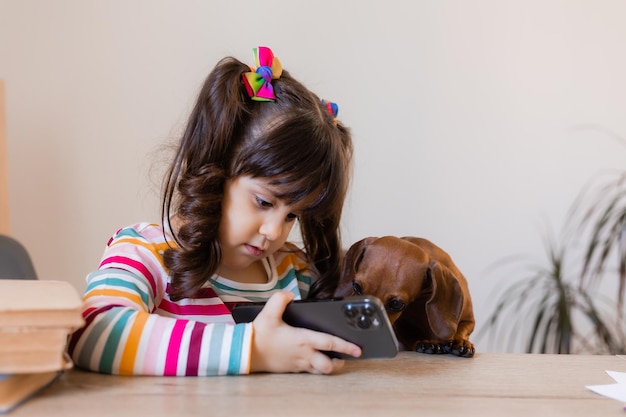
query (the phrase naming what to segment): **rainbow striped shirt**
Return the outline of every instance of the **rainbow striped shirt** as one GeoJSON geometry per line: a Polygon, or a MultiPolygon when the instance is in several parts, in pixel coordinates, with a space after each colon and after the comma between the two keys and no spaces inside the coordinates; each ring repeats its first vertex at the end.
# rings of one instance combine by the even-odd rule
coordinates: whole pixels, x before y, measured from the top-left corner
{"type": "Polygon", "coordinates": [[[275,292],[285,290],[293,292],[297,299],[306,297],[313,277],[303,252],[288,243],[264,262],[271,280],[265,284],[242,284],[216,276],[212,277],[194,297],[171,301],[168,294],[169,282],[168,271],[164,268],[162,254],[169,244],[174,245],[172,235],[163,232],[163,227],[155,224],[140,223],[119,230],[108,242],[99,269],[87,275],[87,287],[83,296],[85,325],[73,334],[68,345],[68,352],[78,367],[104,373],[126,375],[217,375],[249,373],[252,336],[252,324],[235,324],[229,309],[230,304],[243,301],[265,301],[275,292]]]}

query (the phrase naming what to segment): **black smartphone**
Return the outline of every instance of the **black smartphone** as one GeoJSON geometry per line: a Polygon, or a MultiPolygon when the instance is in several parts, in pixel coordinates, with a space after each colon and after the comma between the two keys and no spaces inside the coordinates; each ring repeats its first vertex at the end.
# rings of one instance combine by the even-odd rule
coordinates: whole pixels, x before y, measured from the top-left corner
{"type": "MultiPolygon", "coordinates": [[[[362,355],[358,358],[335,352],[323,352],[332,357],[350,359],[391,358],[398,354],[398,343],[382,302],[378,298],[371,296],[353,296],[349,297],[320,300],[300,300],[292,301],[287,307],[283,316],[285,323],[295,327],[302,327],[334,335],[358,345],[362,350],[362,355]]],[[[232,310],[233,317],[237,323],[250,322],[254,319],[266,303],[241,303],[234,306],[232,310]]]]}

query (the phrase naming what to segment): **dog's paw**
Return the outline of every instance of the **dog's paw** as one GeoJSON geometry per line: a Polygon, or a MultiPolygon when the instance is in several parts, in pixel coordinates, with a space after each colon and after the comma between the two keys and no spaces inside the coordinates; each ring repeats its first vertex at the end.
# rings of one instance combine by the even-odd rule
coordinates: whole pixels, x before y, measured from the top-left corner
{"type": "Polygon", "coordinates": [[[419,353],[436,354],[443,354],[447,353],[445,350],[445,346],[443,343],[428,341],[421,341],[416,344],[415,351],[419,353]]]}
{"type": "Polygon", "coordinates": [[[445,352],[461,357],[469,358],[474,356],[475,352],[475,348],[473,344],[468,340],[456,340],[445,344],[444,348],[445,352]]]}

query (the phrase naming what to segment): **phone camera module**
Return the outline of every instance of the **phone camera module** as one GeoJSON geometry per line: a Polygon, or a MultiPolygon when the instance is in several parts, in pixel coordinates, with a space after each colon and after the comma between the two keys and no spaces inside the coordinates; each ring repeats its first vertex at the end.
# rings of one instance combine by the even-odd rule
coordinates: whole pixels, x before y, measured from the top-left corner
{"type": "Polygon", "coordinates": [[[380,323],[376,307],[367,302],[362,303],[348,303],[343,306],[343,312],[347,322],[351,325],[361,330],[366,330],[379,327],[380,323]]]}

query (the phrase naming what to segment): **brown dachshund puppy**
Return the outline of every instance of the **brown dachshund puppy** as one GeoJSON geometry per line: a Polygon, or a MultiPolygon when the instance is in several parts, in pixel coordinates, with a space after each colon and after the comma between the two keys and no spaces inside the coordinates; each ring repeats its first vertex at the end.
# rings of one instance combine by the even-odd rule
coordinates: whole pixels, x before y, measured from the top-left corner
{"type": "Polygon", "coordinates": [[[428,240],[422,238],[385,236],[380,238],[372,237],[366,238],[352,245],[345,257],[340,281],[334,295],[338,297],[353,295],[374,295],[384,303],[402,349],[426,353],[450,353],[463,357],[472,357],[476,351],[474,346],[468,339],[475,326],[472,303],[467,282],[448,254],[428,240]]]}

